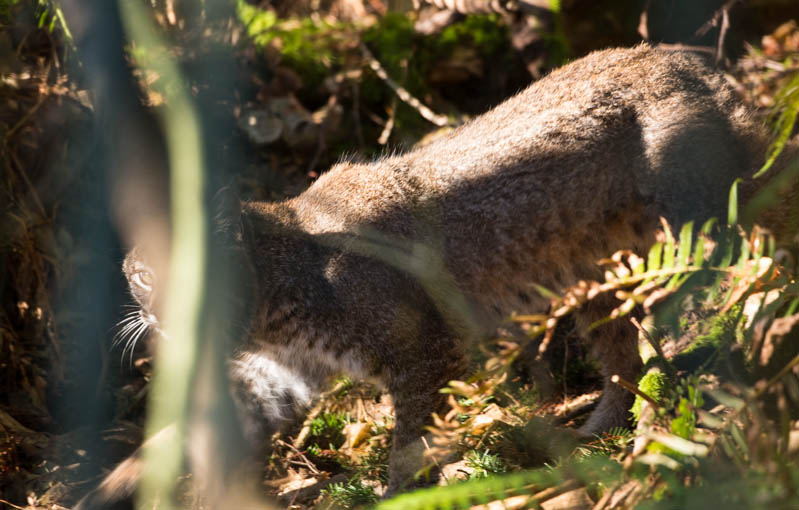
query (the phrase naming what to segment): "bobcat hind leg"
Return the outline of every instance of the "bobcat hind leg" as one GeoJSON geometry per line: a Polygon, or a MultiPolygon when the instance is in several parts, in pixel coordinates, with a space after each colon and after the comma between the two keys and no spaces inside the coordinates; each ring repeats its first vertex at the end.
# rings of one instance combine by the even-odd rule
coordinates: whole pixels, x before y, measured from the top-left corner
{"type": "Polygon", "coordinates": [[[578,431],[581,435],[590,436],[618,427],[629,427],[631,415],[629,411],[634,401],[634,395],[627,390],[611,381],[612,375],[617,375],[624,379],[636,383],[643,365],[638,350],[638,331],[627,318],[622,317],[588,331],[589,326],[596,321],[608,316],[618,301],[607,299],[589,304],[577,317],[577,322],[587,343],[591,354],[599,363],[604,382],[603,393],[599,404],[587,421],[578,431]]]}

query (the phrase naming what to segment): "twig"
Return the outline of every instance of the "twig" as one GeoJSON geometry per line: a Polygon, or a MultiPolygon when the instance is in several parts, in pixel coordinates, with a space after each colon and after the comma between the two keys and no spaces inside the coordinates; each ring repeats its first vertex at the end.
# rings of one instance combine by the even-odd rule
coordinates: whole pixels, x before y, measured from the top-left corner
{"type": "Polygon", "coordinates": [[[721,62],[723,55],[723,46],[726,35],[729,28],[729,12],[727,8],[722,11],[722,18],[720,30],[717,43],[716,58],[715,62],[717,66],[721,62]]]}
{"type": "Polygon", "coordinates": [[[326,108],[324,117],[319,124],[317,132],[318,136],[317,141],[317,147],[313,157],[306,171],[306,175],[310,176],[314,176],[314,170],[320,159],[322,154],[327,147],[326,142],[326,137],[329,120],[331,113],[338,101],[338,96],[334,94],[329,97],[329,98],[325,107],[326,108]]]}
{"type": "Polygon", "coordinates": [[[562,369],[563,391],[563,399],[564,405],[568,400],[568,383],[567,370],[569,358],[569,341],[567,340],[563,342],[564,346],[563,365],[562,369]]]}
{"type": "Polygon", "coordinates": [[[287,459],[289,463],[306,467],[314,474],[321,474],[321,472],[309,458],[301,451],[300,451],[292,445],[282,440],[279,439],[275,442],[290,449],[293,453],[293,455],[290,455],[287,459]],[[293,459],[297,457],[301,460],[299,461],[294,461],[293,459]]]}
{"type": "Polygon", "coordinates": [[[532,499],[537,503],[537,506],[544,502],[560,495],[564,493],[580,487],[580,483],[575,480],[569,480],[559,485],[545,489],[533,495],[532,499]]]}
{"type": "Polygon", "coordinates": [[[553,421],[557,424],[565,424],[582,415],[592,411],[598,406],[599,399],[599,395],[596,395],[569,407],[564,411],[562,415],[556,417],[553,421]]]}
{"type": "Polygon", "coordinates": [[[545,332],[544,337],[539,345],[538,350],[535,361],[541,361],[549,346],[553,338],[555,329],[557,325],[558,318],[551,317],[546,320],[546,328],[545,332]]]}
{"type": "Polygon", "coordinates": [[[799,365],[799,355],[797,355],[789,361],[781,370],[770,379],[750,397],[747,401],[751,402],[760,398],[775,384],[796,366],[799,365]]]}
{"type": "Polygon", "coordinates": [[[643,327],[635,317],[631,317],[630,321],[638,330],[650,344],[660,358],[665,359],[665,356],[661,346],[657,340],[653,338],[649,332],[645,329],[643,327]]]}
{"type": "Polygon", "coordinates": [[[395,123],[396,111],[396,96],[392,101],[392,103],[389,112],[389,117],[386,122],[382,131],[377,141],[381,145],[385,145],[388,141],[391,133],[393,129],[395,123]]]}
{"type": "Polygon", "coordinates": [[[434,112],[411,94],[403,87],[390,78],[381,64],[375,58],[365,45],[361,44],[360,46],[363,56],[369,62],[369,66],[384,82],[391,87],[400,99],[410,106],[417,110],[421,116],[430,122],[438,126],[442,127],[448,124],[448,120],[446,116],[434,112]]]}
{"type": "Polygon", "coordinates": [[[637,388],[635,385],[616,374],[611,376],[611,382],[619,385],[638,396],[639,396],[645,400],[656,409],[660,407],[660,405],[654,399],[637,388]]]}
{"type": "MultiPolygon", "coordinates": [[[[482,446],[484,442],[489,435],[493,430],[498,422],[496,421],[492,421],[483,433],[480,439],[476,445],[475,444],[474,450],[479,450],[482,446]]],[[[426,441],[425,444],[426,446],[426,441]]]]}
{"type": "Polygon", "coordinates": [[[606,490],[603,494],[599,501],[595,504],[592,510],[602,510],[606,507],[613,495],[618,489],[622,485],[620,481],[614,485],[606,490]]]}
{"type": "Polygon", "coordinates": [[[742,0],[729,0],[714,12],[713,16],[698,29],[694,34],[694,38],[702,37],[711,29],[717,26],[724,13],[729,11],[734,6],[742,0]]]}
{"type": "Polygon", "coordinates": [[[715,55],[715,50],[712,46],[708,46],[688,45],[680,43],[658,43],[656,47],[659,49],[663,49],[669,51],[690,51],[700,53],[704,53],[712,55],[715,55]]]}
{"type": "MultiPolygon", "coordinates": [[[[752,395],[744,399],[744,404],[725,417],[722,424],[718,430],[724,430],[743,412],[748,409],[751,404],[760,398],[771,389],[771,387],[782,379],[786,374],[792,371],[794,367],[799,366],[799,355],[796,355],[776,374],[765,383],[758,388],[752,395]]],[[[711,451],[719,443],[718,436],[715,436],[710,446],[711,451]]]]}
{"type": "Polygon", "coordinates": [[[382,118],[376,114],[370,111],[362,106],[361,108],[370,120],[379,126],[384,127],[386,123],[386,121],[382,118]]]}
{"type": "MultiPolygon", "coordinates": [[[[434,455],[429,455],[438,472],[444,477],[447,482],[449,482],[448,478],[447,478],[437,460],[434,455]]],[[[421,440],[425,448],[428,452],[432,451],[425,436],[421,436],[421,440]]],[[[429,466],[425,468],[425,469],[429,469],[429,466]]]]}
{"type": "Polygon", "coordinates": [[[27,510],[25,509],[30,507],[24,507],[18,506],[9,502],[9,501],[2,499],[0,499],[0,503],[2,503],[11,507],[18,510],[27,510]]]}
{"type": "Polygon", "coordinates": [[[650,0],[647,0],[645,5],[639,17],[639,23],[637,29],[639,35],[645,40],[649,41],[648,24],[648,10],[650,6],[650,0]]]}
{"type": "Polygon", "coordinates": [[[19,160],[14,152],[10,150],[9,154],[17,173],[21,176],[26,185],[31,196],[37,207],[42,218],[47,220],[47,213],[45,208],[34,185],[29,178],[23,164],[19,160]]]}
{"type": "Polygon", "coordinates": [[[47,98],[48,96],[42,95],[39,99],[35,105],[5,134],[5,141],[9,140],[28,120],[41,106],[47,98]]]}
{"type": "MultiPolygon", "coordinates": [[[[474,506],[473,505],[472,510],[489,510],[496,507],[494,505],[499,502],[501,508],[511,509],[520,508],[526,508],[533,505],[537,509],[541,504],[562,494],[581,487],[581,484],[576,480],[568,480],[558,485],[542,490],[532,495],[526,494],[518,495],[496,500],[490,503],[474,506]]],[[[518,489],[525,490],[531,490],[534,486],[528,485],[518,489]]],[[[506,489],[506,493],[512,489],[506,489]]]]}
{"type": "MultiPolygon", "coordinates": [[[[57,52],[55,43],[54,43],[51,32],[48,30],[45,32],[49,43],[52,61],[54,64],[56,71],[56,83],[58,83],[61,77],[60,69],[61,69],[60,63],[57,52]]],[[[45,75],[49,74],[49,65],[48,67],[48,71],[45,75]]]]}

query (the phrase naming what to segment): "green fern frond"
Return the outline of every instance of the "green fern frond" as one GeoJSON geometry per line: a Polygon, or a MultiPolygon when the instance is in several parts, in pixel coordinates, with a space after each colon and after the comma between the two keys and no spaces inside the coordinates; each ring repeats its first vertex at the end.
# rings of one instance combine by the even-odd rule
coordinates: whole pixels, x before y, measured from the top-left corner
{"type": "Polygon", "coordinates": [[[772,115],[772,119],[774,119],[774,127],[776,134],[776,138],[768,148],[768,154],[766,162],[763,166],[754,176],[756,178],[767,172],[782,152],[791,136],[799,114],[799,73],[794,74],[796,75],[774,96],[775,106],[772,115]]]}

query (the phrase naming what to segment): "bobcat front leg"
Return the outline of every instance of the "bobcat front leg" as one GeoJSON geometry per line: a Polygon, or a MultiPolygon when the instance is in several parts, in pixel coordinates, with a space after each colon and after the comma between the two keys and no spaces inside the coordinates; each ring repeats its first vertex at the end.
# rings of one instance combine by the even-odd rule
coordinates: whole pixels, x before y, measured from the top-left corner
{"type": "Polygon", "coordinates": [[[452,339],[438,343],[432,342],[425,344],[428,349],[427,357],[419,357],[405,367],[404,372],[389,384],[389,390],[394,404],[395,418],[395,426],[392,437],[392,447],[389,466],[389,481],[385,496],[390,496],[399,491],[435,483],[434,473],[428,473],[427,477],[415,479],[415,475],[424,467],[423,457],[425,446],[423,439],[426,435],[424,428],[432,424],[432,413],[443,413],[446,409],[446,396],[439,391],[451,380],[462,378],[465,372],[465,360],[457,347],[458,343],[452,339]],[[431,356],[429,351],[435,351],[441,348],[442,356],[431,356]],[[451,354],[454,350],[458,351],[456,355],[451,354]]]}
{"type": "Polygon", "coordinates": [[[399,491],[406,490],[415,486],[422,486],[427,484],[431,481],[423,478],[415,481],[415,476],[423,466],[423,457],[425,446],[422,439],[425,433],[424,428],[432,423],[431,417],[432,413],[442,410],[446,401],[443,395],[431,392],[411,396],[403,393],[391,392],[395,410],[395,426],[392,438],[392,447],[389,466],[389,483],[385,495],[390,496],[399,491]]]}

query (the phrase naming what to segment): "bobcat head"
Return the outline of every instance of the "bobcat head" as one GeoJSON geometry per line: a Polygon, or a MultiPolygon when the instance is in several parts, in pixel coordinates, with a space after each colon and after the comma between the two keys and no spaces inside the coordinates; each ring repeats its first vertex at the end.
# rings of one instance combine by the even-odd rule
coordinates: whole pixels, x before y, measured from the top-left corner
{"type": "Polygon", "coordinates": [[[123,345],[122,359],[128,352],[131,358],[138,342],[150,332],[155,331],[162,337],[166,337],[166,333],[161,329],[159,320],[156,314],[159,294],[157,290],[157,280],[155,272],[151,265],[147,262],[142,249],[134,248],[126,256],[123,263],[123,272],[128,283],[129,291],[135,302],[125,306],[129,309],[117,325],[119,329],[114,338],[113,346],[123,345]]]}
{"type": "MultiPolygon", "coordinates": [[[[119,329],[114,338],[113,346],[123,345],[122,358],[128,352],[132,358],[136,345],[151,332],[157,333],[157,338],[166,339],[168,336],[162,325],[159,315],[165,292],[166,275],[159,275],[143,247],[137,246],[130,250],[125,257],[122,267],[134,303],[127,305],[128,310],[117,325],[119,329]]],[[[241,221],[241,205],[236,195],[227,188],[223,188],[214,197],[211,204],[214,214],[211,220],[213,225],[211,248],[224,250],[225,260],[234,264],[238,269],[247,268],[243,247],[241,221]]]]}

